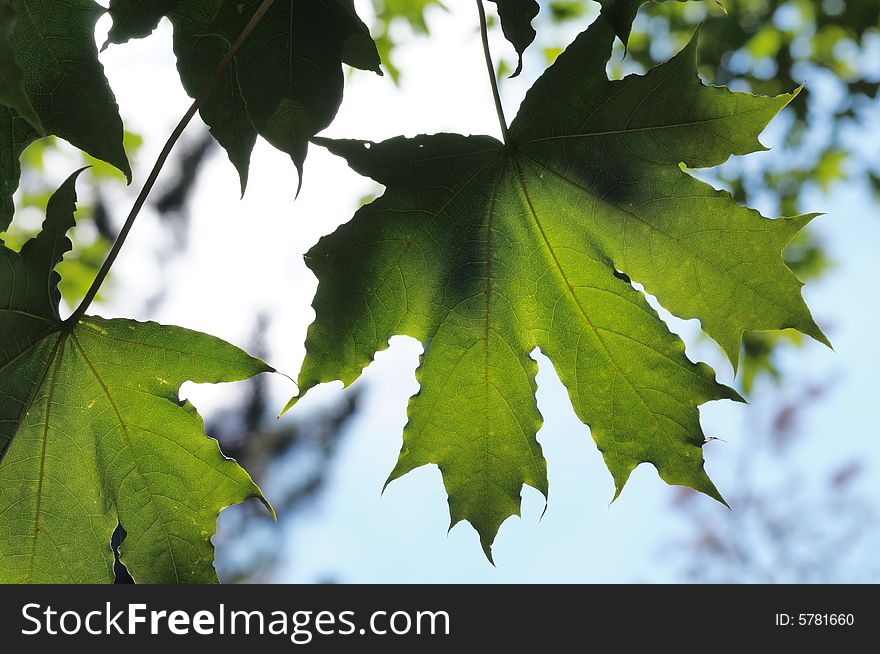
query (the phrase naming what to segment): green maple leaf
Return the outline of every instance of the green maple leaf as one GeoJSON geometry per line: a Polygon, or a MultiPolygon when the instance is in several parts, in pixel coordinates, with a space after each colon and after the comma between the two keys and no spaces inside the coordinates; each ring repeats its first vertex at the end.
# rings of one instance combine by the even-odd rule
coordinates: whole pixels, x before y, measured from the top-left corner
{"type": "Polygon", "coordinates": [[[516,77],[522,71],[523,63],[522,59],[525,51],[534,40],[536,36],[536,32],[531,24],[533,19],[539,14],[540,6],[536,0],[489,0],[496,4],[505,38],[514,46],[518,55],[518,65],[511,77],[516,77]]]}
{"type": "MultiPolygon", "coordinates": [[[[17,18],[9,34],[7,54],[12,54],[20,69],[24,91],[46,133],[56,135],[94,156],[115,166],[131,180],[131,171],[123,146],[123,128],[114,96],[104,75],[94,38],[95,23],[104,10],[92,0],[14,0],[11,6],[16,10],[17,18]]],[[[33,119],[19,103],[0,99],[11,106],[0,107],[0,230],[6,230],[12,218],[12,196],[19,183],[19,156],[40,134],[32,125],[33,119]]]]}
{"type": "Polygon", "coordinates": [[[486,555],[503,520],[519,513],[523,483],[547,494],[546,464],[535,436],[542,422],[534,398],[536,365],[529,355],[537,346],[553,363],[581,420],[588,425],[620,492],[634,467],[649,461],[667,483],[691,487],[722,500],[704,470],[698,406],[713,399],[740,399],[735,391],[716,382],[710,367],[687,359],[682,341],[671,332],[630,280],[638,282],[675,316],[698,319],[736,365],[743,331],[794,328],[827,343],[800,295],[801,284],[781,258],[784,247],[813,216],[768,219],[687,174],[680,166],[707,167],[762,148],[757,135],[794,96],[760,97],[701,85],[696,69],[696,38],[675,58],[643,75],[610,82],[605,72],[615,33],[601,17],[533,85],[511,126],[509,146],[487,136],[434,135],[375,142],[317,139],[355,170],[387,186],[385,193],[310,251],[305,260],[320,280],[299,383],[302,393],[319,383],[338,379],[349,385],[393,335],[409,335],[423,342],[419,393],[411,399],[400,458],[389,479],[428,463],[438,464],[448,493],[452,524],[465,519],[477,528],[486,555]]]}
{"type": "Polygon", "coordinates": [[[120,557],[136,581],[148,583],[216,582],[211,541],[221,509],[261,494],[245,471],[222,454],[216,441],[206,438],[202,421],[190,403],[178,404],[178,389],[185,380],[212,383],[245,379],[272,368],[219,339],[185,329],[129,320],[87,316],[74,324],[60,319],[57,265],[71,246],[65,232],[74,225],[75,174],[50,199],[42,232],[16,252],[0,245],[0,510],[0,582],[112,582],[114,557],[109,543],[118,523],[127,531],[120,557]]]}
{"type": "MultiPolygon", "coordinates": [[[[258,134],[292,157],[301,177],[309,140],[332,122],[343,98],[343,63],[381,73],[379,55],[366,27],[355,13],[352,0],[290,0],[275,2],[234,59],[234,63],[199,110],[202,117],[239,172],[243,191],[246,185],[250,157],[258,134]]],[[[121,43],[150,34],[164,15],[174,24],[174,48],[181,80],[189,95],[196,97],[259,5],[259,0],[111,0],[109,10],[114,22],[109,34],[109,43],[121,43]]]]}

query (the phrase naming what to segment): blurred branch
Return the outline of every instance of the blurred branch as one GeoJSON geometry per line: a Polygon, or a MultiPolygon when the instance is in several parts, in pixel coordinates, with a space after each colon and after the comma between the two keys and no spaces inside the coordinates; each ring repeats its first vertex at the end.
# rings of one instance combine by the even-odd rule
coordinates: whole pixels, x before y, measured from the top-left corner
{"type": "MultiPolygon", "coordinates": [[[[277,569],[286,554],[284,545],[287,539],[285,529],[315,500],[326,485],[329,471],[348,423],[356,414],[360,397],[356,390],[350,389],[338,403],[326,409],[292,420],[276,421],[275,412],[266,407],[278,404],[269,401],[265,379],[258,377],[249,382],[248,393],[242,404],[224,412],[212,421],[207,432],[218,435],[224,452],[238,461],[263,489],[278,514],[280,529],[257,503],[249,503],[224,511],[222,532],[217,535],[223,547],[218,549],[217,567],[222,579],[228,582],[255,582],[267,580],[277,569]]],[[[267,318],[261,317],[258,321],[250,350],[257,356],[265,356],[266,348],[264,338],[268,325],[267,318]]]]}
{"type": "Polygon", "coordinates": [[[745,432],[745,438],[734,462],[733,484],[725,493],[732,508],[731,512],[717,512],[692,491],[681,489],[672,504],[691,529],[691,538],[666,548],[666,553],[681,563],[683,575],[690,581],[704,583],[845,583],[879,581],[880,570],[875,556],[880,515],[877,505],[862,493],[859,481],[866,470],[862,461],[850,460],[829,466],[819,474],[802,468],[799,450],[806,446],[803,422],[830,389],[830,384],[807,384],[794,397],[785,398],[779,390],[769,394],[768,402],[772,409],[745,432]]]}

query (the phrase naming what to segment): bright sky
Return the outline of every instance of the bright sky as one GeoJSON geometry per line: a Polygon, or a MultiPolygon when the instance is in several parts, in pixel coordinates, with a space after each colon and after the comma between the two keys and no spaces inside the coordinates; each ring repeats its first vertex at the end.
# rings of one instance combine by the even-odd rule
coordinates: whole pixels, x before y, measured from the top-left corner
{"type": "MultiPolygon", "coordinates": [[[[543,499],[529,488],[524,493],[523,517],[506,522],[495,545],[496,569],[485,561],[474,530],[462,523],[447,535],[448,513],[439,473],[433,466],[420,469],[379,493],[398,453],[408,397],[417,390],[414,373],[420,346],[410,339],[396,337],[358,383],[367,386],[366,400],[333,465],[326,492],[312,509],[289,526],[289,563],[279,572],[278,581],[308,582],[328,577],[351,582],[566,582],[662,581],[673,578],[674,570],[662,567],[662,548],[690,534],[669,507],[673,493],[648,466],[637,469],[621,498],[611,506],[612,481],[584,425],[574,416],[565,391],[546,359],[540,358],[539,405],[546,422],[538,436],[549,463],[550,502],[542,520],[543,499]]],[[[192,205],[191,250],[168,274],[173,287],[158,315],[143,315],[143,299],[166,281],[155,275],[155,254],[163,245],[156,215],[143,214],[114,269],[117,293],[100,310],[103,315],[128,315],[196,328],[246,346],[258,311],[272,314],[270,363],[294,376],[300,364],[316,281],[301,260],[304,251],[351,216],[358,199],[376,188],[320,148],[311,148],[302,195],[293,203],[297,173],[286,156],[261,143],[255,152],[247,195],[239,200],[237,174],[220,152],[208,163],[192,205]]],[[[810,205],[830,213],[815,226],[827,239],[840,267],[805,293],[819,320],[828,326],[836,353],[813,344],[785,356],[785,366],[795,378],[838,377],[832,396],[808,416],[808,446],[800,453],[808,469],[824,470],[828,463],[856,454],[880,471],[875,381],[880,349],[873,327],[880,316],[866,280],[876,273],[876,245],[880,240],[880,215],[862,190],[846,186],[830,198],[816,198],[810,205]]],[[[328,135],[374,139],[443,131],[498,134],[471,3],[450,2],[451,12],[431,14],[432,39],[412,39],[400,61],[406,83],[398,90],[389,79],[354,71],[347,87],[345,104],[328,135]]],[[[147,40],[112,47],[101,56],[128,127],[146,138],[136,168],[136,186],[189,102],[177,79],[168,23],[147,40]]],[[[717,402],[702,407],[704,430],[728,441],[707,446],[708,469],[722,491],[733,473],[733,463],[752,407],[717,402]]],[[[709,361],[727,382],[732,374],[713,344],[695,341],[696,323],[673,322],[688,339],[690,357],[709,361]]],[[[186,392],[206,415],[220,407],[236,389],[188,386],[186,392]]],[[[505,85],[507,116],[511,119],[526,88],[540,70],[541,58],[536,54],[521,81],[505,85]]],[[[339,396],[338,386],[316,388],[294,411],[304,413],[339,396]]],[[[281,377],[272,384],[280,408],[295,389],[281,377]]],[[[113,212],[121,219],[131,201],[121,194],[113,212]]],[[[495,52],[506,51],[507,42],[494,38],[495,52]]],[[[192,138],[202,125],[189,129],[192,138]]],[[[68,172],[58,169],[59,182],[68,172]]]]}

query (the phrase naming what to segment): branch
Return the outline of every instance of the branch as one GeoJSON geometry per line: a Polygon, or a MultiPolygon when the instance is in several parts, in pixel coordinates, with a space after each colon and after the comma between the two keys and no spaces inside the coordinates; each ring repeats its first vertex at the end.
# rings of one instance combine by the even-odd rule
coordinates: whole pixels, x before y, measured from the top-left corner
{"type": "Polygon", "coordinates": [[[172,132],[158,157],[108,255],[82,301],[64,324],[70,328],[77,324],[91,304],[115,261],[138,216],[155,184],[159,175],[173,148],[198,110],[210,95],[243,45],[273,4],[275,0],[264,0],[261,4],[195,99],[193,103],[172,132]]]}

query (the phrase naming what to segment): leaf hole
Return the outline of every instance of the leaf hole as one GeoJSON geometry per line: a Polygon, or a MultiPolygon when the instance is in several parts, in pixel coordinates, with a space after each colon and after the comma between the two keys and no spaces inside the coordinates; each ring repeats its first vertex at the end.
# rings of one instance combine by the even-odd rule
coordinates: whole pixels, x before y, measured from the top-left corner
{"type": "Polygon", "coordinates": [[[632,282],[631,278],[623,272],[614,268],[613,271],[614,276],[619,279],[632,286],[632,282]]]}
{"type": "Polygon", "coordinates": [[[112,535],[110,544],[114,557],[113,571],[115,577],[114,584],[133,584],[135,583],[133,578],[120,558],[120,547],[128,534],[119,522],[112,535]]]}

